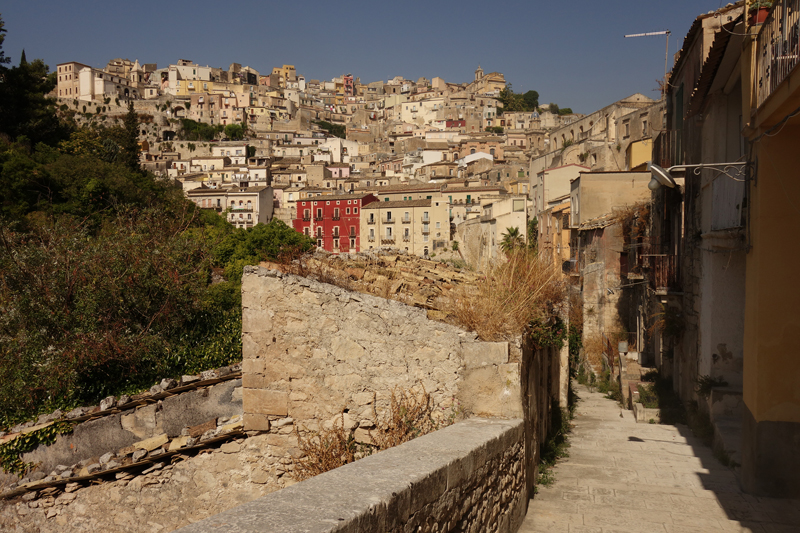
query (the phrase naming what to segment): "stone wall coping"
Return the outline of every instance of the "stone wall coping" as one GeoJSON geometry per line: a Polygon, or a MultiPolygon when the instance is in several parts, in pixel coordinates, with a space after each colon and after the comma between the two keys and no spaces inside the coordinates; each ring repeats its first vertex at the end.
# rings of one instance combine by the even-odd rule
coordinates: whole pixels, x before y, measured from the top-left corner
{"type": "Polygon", "coordinates": [[[489,457],[500,455],[524,438],[524,422],[520,419],[503,420],[472,418],[307,480],[178,530],[182,533],[253,533],[268,530],[274,533],[287,533],[301,531],[308,533],[339,532],[387,531],[394,524],[401,523],[428,504],[436,500],[446,491],[457,485],[481,468],[489,457]]]}

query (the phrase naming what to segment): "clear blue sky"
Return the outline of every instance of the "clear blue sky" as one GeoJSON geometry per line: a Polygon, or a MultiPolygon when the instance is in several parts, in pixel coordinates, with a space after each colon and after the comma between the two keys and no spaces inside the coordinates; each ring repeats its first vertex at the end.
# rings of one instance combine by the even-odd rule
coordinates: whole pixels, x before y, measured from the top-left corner
{"type": "Polygon", "coordinates": [[[490,1],[408,0],[401,2],[328,1],[308,0],[299,2],[252,0],[221,2],[173,0],[128,2],[88,0],[15,0],[0,7],[7,32],[3,50],[16,64],[24,47],[28,59],[41,58],[51,67],[66,61],[78,61],[100,68],[117,56],[165,66],[182,58],[225,69],[234,61],[266,73],[283,64],[294,64],[307,79],[329,79],[349,72],[366,83],[400,75],[409,78],[442,76],[447,82],[470,82],[479,63],[486,72],[501,71],[516,92],[537,89],[542,103],[554,102],[585,114],[637,91],[656,98],[657,78],[664,77],[665,37],[624,38],[624,34],[670,30],[670,62],[696,16],[727,4],[719,0],[658,0],[490,1]]]}

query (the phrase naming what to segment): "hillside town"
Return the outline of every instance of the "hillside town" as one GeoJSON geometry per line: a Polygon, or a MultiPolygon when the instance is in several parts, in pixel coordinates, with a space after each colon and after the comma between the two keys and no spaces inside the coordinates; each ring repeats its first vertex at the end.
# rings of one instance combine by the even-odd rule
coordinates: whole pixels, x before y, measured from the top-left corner
{"type": "MultiPolygon", "coordinates": [[[[389,80],[367,81],[348,73],[330,80],[311,79],[287,63],[264,73],[233,62],[226,70],[183,59],[166,66],[114,58],[100,69],[77,62],[58,64],[57,99],[79,120],[94,121],[121,114],[131,100],[141,122],[140,142],[142,167],[180,184],[189,200],[225,216],[234,226],[245,229],[276,218],[315,240],[318,248],[337,255],[390,248],[426,258],[458,257],[473,269],[484,269],[503,255],[504,243],[517,239],[552,261],[580,288],[584,309],[584,338],[598,337],[607,347],[625,341],[627,357],[638,367],[656,367],[674,376],[677,394],[689,399],[699,378],[712,381],[708,402],[718,444],[740,463],[753,455],[742,447],[742,431],[760,431],[741,424],[745,374],[773,371],[744,364],[742,351],[755,330],[744,326],[747,311],[760,303],[744,295],[759,272],[752,257],[759,254],[760,199],[747,191],[748,180],[755,179],[752,148],[746,148],[760,126],[750,120],[751,109],[760,109],[770,96],[759,80],[759,92],[748,101],[750,82],[769,68],[760,62],[752,73],[738,66],[743,60],[742,42],[759,43],[772,28],[753,22],[742,1],[697,17],[676,56],[660,97],[631,94],[586,115],[514,95],[503,74],[478,68],[467,82],[397,76],[389,80]],[[203,124],[217,135],[196,136],[203,124]],[[678,171],[657,176],[650,167],[678,171]]],[[[629,397],[628,377],[622,376],[623,393],[629,397]]]]}
{"type": "Polygon", "coordinates": [[[54,117],[70,127],[16,138],[0,129],[0,166],[11,200],[0,206],[0,249],[1,359],[0,411],[0,525],[31,532],[75,525],[74,530],[165,531],[259,530],[266,522],[285,532],[319,525],[319,531],[794,531],[800,522],[800,406],[795,338],[800,316],[790,295],[798,291],[790,276],[800,256],[785,236],[798,229],[800,110],[800,0],[738,1],[697,16],[671,55],[667,36],[667,69],[649,95],[619,87],[618,99],[586,114],[542,100],[534,89],[517,94],[504,73],[477,68],[459,78],[363,80],[355,70],[325,81],[284,60],[266,72],[238,63],[212,68],[198,56],[163,66],[135,56],[94,66],[76,61],[56,64],[48,88],[54,117]]]}

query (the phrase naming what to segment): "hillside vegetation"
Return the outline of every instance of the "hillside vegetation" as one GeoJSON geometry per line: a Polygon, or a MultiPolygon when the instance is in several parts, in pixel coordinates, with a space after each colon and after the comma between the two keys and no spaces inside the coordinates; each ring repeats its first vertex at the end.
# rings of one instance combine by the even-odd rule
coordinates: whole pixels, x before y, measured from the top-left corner
{"type": "Polygon", "coordinates": [[[60,116],[54,101],[45,96],[56,83],[40,60],[12,67],[0,62],[0,67],[0,140],[0,186],[4,192],[0,204],[0,431],[44,412],[92,403],[106,396],[139,391],[163,378],[228,364],[241,359],[241,321],[240,288],[242,266],[277,257],[284,249],[309,250],[312,241],[278,221],[245,230],[235,228],[215,213],[200,210],[184,198],[181,189],[138,168],[137,121],[132,105],[126,118],[112,128],[78,129],[68,116],[60,116]],[[213,268],[222,268],[223,280],[212,283],[213,268]]]}

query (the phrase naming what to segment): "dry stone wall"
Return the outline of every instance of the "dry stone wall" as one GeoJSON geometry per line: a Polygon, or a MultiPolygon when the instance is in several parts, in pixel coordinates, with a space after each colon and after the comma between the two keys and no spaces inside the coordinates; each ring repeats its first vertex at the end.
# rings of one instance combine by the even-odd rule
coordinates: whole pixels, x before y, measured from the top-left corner
{"type": "Polygon", "coordinates": [[[181,529],[180,533],[251,533],[267,531],[274,533],[315,532],[452,532],[490,532],[504,533],[517,531],[525,514],[528,498],[525,483],[524,423],[521,419],[504,420],[470,419],[326,473],[181,529]]]}
{"type": "MultiPolygon", "coordinates": [[[[243,402],[245,430],[267,431],[278,420],[289,420],[300,432],[317,430],[342,418],[347,428],[355,430],[357,440],[369,442],[368,432],[378,424],[378,418],[388,409],[393,391],[424,388],[445,418],[457,410],[472,416],[522,418],[523,412],[520,390],[520,346],[515,344],[477,341],[475,334],[447,324],[428,319],[423,309],[260,267],[246,267],[243,279],[243,402]]],[[[292,427],[287,427],[286,440],[293,439],[292,427]]]]}

